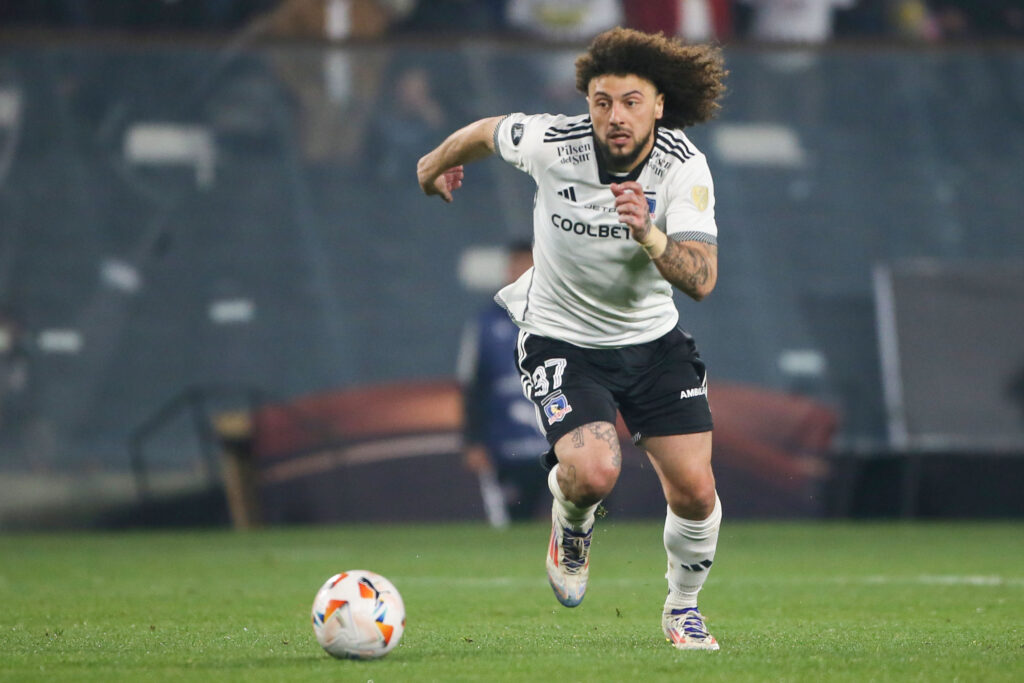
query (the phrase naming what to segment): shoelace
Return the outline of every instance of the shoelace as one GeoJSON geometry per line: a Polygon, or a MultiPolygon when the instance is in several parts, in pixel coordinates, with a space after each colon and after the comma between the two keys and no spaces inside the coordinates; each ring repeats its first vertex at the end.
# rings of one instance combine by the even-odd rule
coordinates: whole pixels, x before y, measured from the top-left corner
{"type": "Polygon", "coordinates": [[[708,637],[709,635],[704,624],[703,617],[697,608],[684,608],[677,610],[672,610],[670,613],[673,622],[682,622],[681,628],[676,626],[677,630],[681,630],[686,636],[697,639],[703,639],[708,637]]]}
{"type": "Polygon", "coordinates": [[[563,527],[562,531],[563,535],[562,541],[563,555],[562,564],[568,572],[575,573],[582,569],[585,564],[591,541],[591,531],[582,532],[563,527]]]}

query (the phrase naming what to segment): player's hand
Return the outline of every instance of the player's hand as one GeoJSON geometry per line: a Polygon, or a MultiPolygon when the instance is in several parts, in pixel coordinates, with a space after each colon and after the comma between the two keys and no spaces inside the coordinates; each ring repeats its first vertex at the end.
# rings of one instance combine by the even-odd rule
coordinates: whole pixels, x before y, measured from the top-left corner
{"type": "Polygon", "coordinates": [[[464,167],[460,165],[449,169],[435,177],[422,171],[422,161],[417,170],[418,178],[421,188],[427,196],[439,195],[444,201],[449,203],[453,201],[452,192],[461,187],[464,174],[464,167]]]}
{"type": "Polygon", "coordinates": [[[630,228],[632,238],[642,244],[646,242],[653,227],[648,204],[641,185],[633,180],[622,183],[612,183],[610,188],[615,198],[615,207],[620,221],[630,228]]]}

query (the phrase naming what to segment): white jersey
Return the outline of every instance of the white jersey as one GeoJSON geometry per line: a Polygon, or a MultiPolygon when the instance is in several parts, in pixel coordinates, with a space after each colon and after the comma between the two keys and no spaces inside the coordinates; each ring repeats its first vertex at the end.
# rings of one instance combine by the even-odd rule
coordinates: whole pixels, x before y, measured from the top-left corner
{"type": "Polygon", "coordinates": [[[618,218],[609,184],[634,179],[643,186],[654,224],[675,240],[694,240],[717,244],[713,185],[706,159],[680,130],[656,128],[654,147],[649,158],[626,177],[612,177],[599,167],[590,116],[528,115],[517,113],[504,117],[495,130],[495,149],[501,158],[531,175],[537,184],[534,211],[534,267],[495,296],[519,327],[531,333],[589,348],[619,347],[652,341],[669,332],[679,321],[672,288],[618,218]]]}

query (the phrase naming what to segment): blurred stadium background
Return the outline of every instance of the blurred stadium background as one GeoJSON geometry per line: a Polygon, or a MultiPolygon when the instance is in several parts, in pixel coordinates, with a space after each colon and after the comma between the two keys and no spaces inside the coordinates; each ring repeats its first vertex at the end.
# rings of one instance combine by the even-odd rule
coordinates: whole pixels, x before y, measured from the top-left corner
{"type": "MultiPolygon", "coordinates": [[[[695,335],[711,370],[720,489],[731,514],[743,517],[1020,517],[1024,510],[1024,271],[1024,10],[1020,2],[845,0],[796,3],[798,15],[772,18],[772,0],[646,2],[463,0],[0,1],[0,529],[484,518],[475,480],[460,467],[460,399],[453,372],[462,325],[498,287],[505,243],[529,233],[530,178],[492,159],[469,169],[466,188],[451,207],[420,196],[414,162],[449,131],[475,118],[512,111],[583,111],[585,103],[574,90],[572,62],[592,34],[617,23],[722,41],[731,75],[721,118],[689,132],[711,162],[718,200],[722,274],[715,294],[699,306],[678,297],[683,325],[695,335]]],[[[657,517],[664,511],[654,474],[632,452],[610,507],[615,514],[657,517]]]]}

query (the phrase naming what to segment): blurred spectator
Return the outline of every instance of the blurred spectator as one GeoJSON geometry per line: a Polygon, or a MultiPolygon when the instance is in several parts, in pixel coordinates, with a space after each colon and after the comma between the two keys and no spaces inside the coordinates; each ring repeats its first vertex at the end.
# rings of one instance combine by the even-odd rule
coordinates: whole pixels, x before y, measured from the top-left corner
{"type": "Polygon", "coordinates": [[[509,27],[523,32],[528,35],[552,41],[575,42],[587,40],[607,29],[620,25],[624,21],[620,0],[508,0],[506,16],[509,27]]]}
{"type": "Polygon", "coordinates": [[[384,182],[391,182],[407,180],[409,166],[415,164],[423,149],[436,141],[446,123],[446,115],[434,92],[427,69],[413,65],[401,71],[393,78],[387,78],[386,82],[393,84],[385,96],[385,101],[373,118],[366,139],[369,146],[362,155],[376,170],[378,179],[384,182]]]}
{"type": "Polygon", "coordinates": [[[891,33],[899,37],[932,42],[941,37],[936,21],[925,0],[892,0],[887,7],[887,25],[892,28],[891,33]]]}
{"type": "Polygon", "coordinates": [[[856,0],[739,0],[750,7],[752,16],[748,36],[758,41],[778,43],[819,44],[829,40],[833,34],[834,13],[836,9],[848,9],[854,6],[856,0]]]}
{"type": "MultiPolygon", "coordinates": [[[[493,302],[466,325],[459,354],[457,372],[464,396],[464,461],[467,468],[478,475],[487,516],[493,526],[502,527],[511,519],[529,519],[537,512],[539,501],[549,502],[546,476],[539,463],[539,456],[549,448],[538,427],[535,406],[524,396],[518,367],[514,361],[518,329],[505,310],[493,302]]],[[[506,278],[510,283],[532,266],[532,247],[528,241],[518,241],[509,245],[506,278]]]]}
{"type": "MultiPolygon", "coordinates": [[[[273,52],[271,56],[276,70],[295,95],[303,155],[306,160],[317,163],[335,160],[354,161],[361,150],[370,111],[377,98],[382,66],[387,57],[379,52],[355,55],[352,49],[328,49],[316,51],[289,50],[273,52]]],[[[381,36],[412,7],[413,0],[283,0],[271,11],[256,18],[248,29],[255,34],[275,38],[322,40],[345,40],[351,38],[371,38],[381,36]]]]}
{"type": "Polygon", "coordinates": [[[22,0],[0,0],[0,24],[40,27],[171,30],[226,30],[242,26],[249,18],[277,4],[278,0],[50,0],[35,2],[26,2],[22,0]]]}
{"type": "Polygon", "coordinates": [[[930,0],[929,4],[932,10],[941,37],[952,40],[965,39],[980,39],[996,37],[1024,37],[1024,3],[1020,0],[974,0],[967,2],[960,0],[930,0]]]}
{"type": "Polygon", "coordinates": [[[283,0],[278,5],[258,19],[265,33],[274,37],[342,40],[350,38],[364,38],[380,36],[389,30],[393,22],[410,11],[415,0],[283,0]]]}
{"type": "Polygon", "coordinates": [[[395,33],[424,34],[434,36],[453,33],[464,34],[502,32],[504,24],[504,7],[506,0],[414,0],[415,5],[405,18],[395,25],[395,33]]]}
{"type": "Polygon", "coordinates": [[[726,41],[733,36],[733,13],[731,0],[622,0],[626,26],[650,33],[662,32],[666,35],[677,35],[690,42],[726,41]]]}

